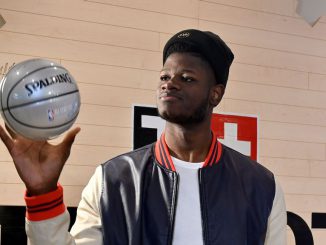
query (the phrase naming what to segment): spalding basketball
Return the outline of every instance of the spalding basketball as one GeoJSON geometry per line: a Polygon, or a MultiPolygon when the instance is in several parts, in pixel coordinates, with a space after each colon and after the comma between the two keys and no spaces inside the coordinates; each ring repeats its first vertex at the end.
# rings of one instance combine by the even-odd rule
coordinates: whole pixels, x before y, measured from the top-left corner
{"type": "Polygon", "coordinates": [[[2,79],[0,87],[0,107],[2,116],[7,125],[15,132],[28,138],[35,140],[45,140],[53,138],[59,135],[70,128],[75,121],[79,112],[80,104],[80,94],[76,82],[68,71],[60,65],[48,60],[40,59],[31,59],[17,64],[9,70],[7,74],[2,79]]]}

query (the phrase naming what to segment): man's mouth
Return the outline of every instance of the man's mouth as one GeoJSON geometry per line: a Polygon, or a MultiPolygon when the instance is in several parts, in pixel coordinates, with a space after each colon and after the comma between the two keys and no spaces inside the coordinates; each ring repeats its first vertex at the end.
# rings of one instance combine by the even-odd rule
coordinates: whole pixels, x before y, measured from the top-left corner
{"type": "Polygon", "coordinates": [[[181,98],[181,96],[179,94],[171,92],[162,92],[159,97],[160,100],[167,101],[173,101],[180,100],[181,98]]]}

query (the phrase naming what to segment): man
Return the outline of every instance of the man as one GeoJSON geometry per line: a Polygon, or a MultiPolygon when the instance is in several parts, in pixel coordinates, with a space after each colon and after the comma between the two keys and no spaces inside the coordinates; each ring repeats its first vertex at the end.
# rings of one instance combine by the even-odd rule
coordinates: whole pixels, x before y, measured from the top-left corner
{"type": "Polygon", "coordinates": [[[282,245],[286,243],[286,215],[283,194],[272,173],[247,157],[219,143],[211,130],[211,118],[214,107],[218,105],[223,96],[229,73],[229,68],[233,60],[233,54],[224,42],[214,33],[195,30],[185,30],[174,35],[166,44],[163,53],[163,65],[157,90],[157,105],[160,116],[166,120],[165,131],[156,143],[114,158],[99,167],[84,190],[78,209],[76,223],[68,234],[69,215],[63,203],[63,189],[57,182],[64,164],[68,157],[70,149],[79,128],[70,131],[60,145],[52,146],[45,142],[33,142],[22,138],[9,130],[11,138],[1,128],[0,135],[12,156],[19,174],[27,188],[25,200],[27,204],[26,231],[31,244],[171,244],[175,245],[188,244],[196,245],[203,244],[259,245],[266,244],[282,245]]]}

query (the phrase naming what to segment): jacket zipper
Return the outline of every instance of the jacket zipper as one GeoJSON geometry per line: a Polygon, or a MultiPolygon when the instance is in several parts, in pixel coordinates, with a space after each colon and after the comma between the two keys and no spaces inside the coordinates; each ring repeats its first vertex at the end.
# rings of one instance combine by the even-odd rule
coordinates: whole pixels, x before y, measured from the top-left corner
{"type": "Polygon", "coordinates": [[[178,173],[175,172],[176,176],[175,186],[174,189],[175,189],[175,193],[172,198],[172,203],[171,208],[172,206],[171,214],[172,220],[171,231],[170,237],[168,243],[170,245],[172,245],[173,239],[174,230],[175,218],[176,213],[175,211],[177,207],[178,189],[179,181],[179,177],[178,173]]]}
{"type": "Polygon", "coordinates": [[[199,169],[198,172],[199,185],[200,193],[200,207],[201,213],[202,219],[201,217],[202,223],[203,243],[207,245],[210,243],[208,243],[207,226],[207,222],[206,224],[207,219],[206,217],[207,215],[206,210],[204,207],[205,202],[204,197],[204,185],[202,182],[202,169],[199,169]]]}

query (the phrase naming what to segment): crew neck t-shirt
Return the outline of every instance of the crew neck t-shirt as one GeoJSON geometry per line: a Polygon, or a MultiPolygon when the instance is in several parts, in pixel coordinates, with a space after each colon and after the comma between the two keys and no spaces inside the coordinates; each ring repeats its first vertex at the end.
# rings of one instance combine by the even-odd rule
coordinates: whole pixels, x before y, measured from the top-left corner
{"type": "Polygon", "coordinates": [[[173,241],[173,245],[183,245],[187,244],[196,245],[203,245],[203,237],[200,201],[198,177],[198,169],[202,167],[203,162],[199,163],[192,163],[183,161],[173,157],[171,157],[177,172],[179,175],[179,187],[177,200],[177,204],[174,228],[173,241]]]}

